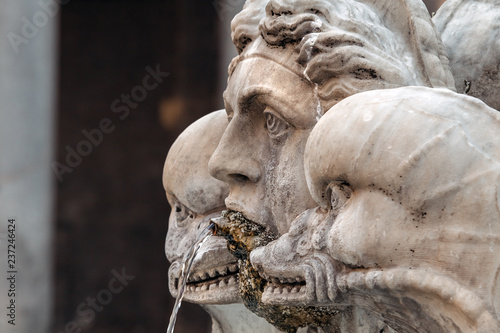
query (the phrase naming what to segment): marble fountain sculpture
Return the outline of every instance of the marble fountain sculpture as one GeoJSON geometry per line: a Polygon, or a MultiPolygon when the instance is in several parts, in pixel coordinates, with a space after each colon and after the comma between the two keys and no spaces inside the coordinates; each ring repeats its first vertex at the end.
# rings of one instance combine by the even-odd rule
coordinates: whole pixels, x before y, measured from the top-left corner
{"type": "Polygon", "coordinates": [[[421,0],[249,1],[232,22],[233,40],[239,53],[229,67],[228,86],[224,94],[225,109],[204,117],[184,131],[171,148],[166,159],[163,182],[172,208],[165,250],[170,263],[169,286],[173,297],[177,295],[183,257],[201,230],[213,222],[216,236],[210,238],[196,258],[184,299],[202,305],[212,317],[214,332],[500,332],[500,136],[499,90],[488,87],[499,83],[500,46],[477,32],[478,15],[486,15],[487,34],[499,34],[500,8],[494,1],[447,1],[432,20],[421,0]],[[464,37],[485,47],[478,49],[465,45],[464,37]]]}

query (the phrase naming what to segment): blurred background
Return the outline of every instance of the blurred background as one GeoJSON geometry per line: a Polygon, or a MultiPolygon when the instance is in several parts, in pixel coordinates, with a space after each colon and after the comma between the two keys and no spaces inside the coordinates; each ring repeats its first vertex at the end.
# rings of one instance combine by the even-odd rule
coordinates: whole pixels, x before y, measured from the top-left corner
{"type": "MultiPolygon", "coordinates": [[[[0,16],[0,31],[7,36],[0,44],[0,55],[17,51],[0,62],[0,99],[9,99],[17,88],[12,82],[23,76],[20,87],[27,82],[37,82],[25,94],[54,95],[53,102],[46,102],[48,124],[30,115],[29,110],[37,108],[38,102],[29,104],[20,96],[14,107],[21,105],[29,112],[17,118],[28,135],[46,128],[45,140],[49,143],[47,168],[42,176],[51,180],[41,197],[53,195],[52,208],[49,199],[46,213],[41,207],[36,216],[47,222],[48,242],[42,247],[49,257],[38,270],[52,282],[46,292],[43,313],[50,317],[50,332],[140,333],[165,331],[174,301],[168,293],[167,274],[169,264],[164,255],[164,243],[170,211],[161,182],[163,164],[170,146],[178,135],[193,121],[210,112],[223,107],[221,95],[225,87],[228,63],[236,53],[230,39],[230,20],[243,6],[243,0],[156,0],[138,1],[59,0],[60,8],[48,6],[56,1],[0,0],[6,9],[0,16]],[[52,7],[53,13],[44,24],[36,14],[42,10],[49,14],[52,7]],[[27,37],[31,30],[24,17],[34,25],[40,36],[27,37]],[[54,82],[53,89],[46,92],[37,88],[54,82]],[[43,72],[50,67],[57,76],[43,72]],[[12,25],[20,28],[12,35],[12,25]]],[[[1,172],[0,195],[12,196],[4,184],[26,182],[25,177],[10,177],[5,157],[15,155],[12,144],[24,149],[19,131],[14,132],[4,104],[0,114],[0,130],[11,135],[0,136],[1,172]],[[8,142],[15,135],[19,135],[19,140],[8,142]]],[[[199,306],[183,303],[177,322],[176,332],[210,332],[209,316],[199,306]]],[[[429,12],[435,11],[444,0],[427,0],[429,12]]],[[[6,214],[25,216],[14,204],[0,208],[14,212],[6,214]]],[[[24,260],[27,272],[36,260],[36,253],[24,260]]],[[[24,228],[35,236],[42,233],[34,226],[24,228]]],[[[18,332],[45,332],[40,326],[18,332]]],[[[26,194],[35,192],[26,184],[26,194]]],[[[20,276],[19,284],[29,284],[20,276]]]]}

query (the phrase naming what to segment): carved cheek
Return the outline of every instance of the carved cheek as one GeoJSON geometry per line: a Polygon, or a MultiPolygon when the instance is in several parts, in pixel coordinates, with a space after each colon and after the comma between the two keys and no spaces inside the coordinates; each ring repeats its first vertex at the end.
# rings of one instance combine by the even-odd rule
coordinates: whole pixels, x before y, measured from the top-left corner
{"type": "Polygon", "coordinates": [[[168,227],[168,231],[166,236],[165,245],[165,252],[167,259],[171,262],[177,259],[181,256],[179,249],[180,248],[179,243],[179,239],[181,236],[180,230],[177,226],[175,215],[173,209],[169,218],[168,227]]]}
{"type": "Polygon", "coordinates": [[[276,147],[273,154],[267,164],[268,176],[268,182],[266,185],[266,189],[273,204],[273,213],[278,223],[278,227],[280,234],[287,232],[292,221],[302,212],[317,205],[313,200],[307,187],[303,163],[305,143],[310,132],[309,130],[293,130],[280,147],[276,147]]]}
{"type": "Polygon", "coordinates": [[[347,264],[359,267],[388,267],[392,265],[391,260],[394,256],[398,243],[404,242],[405,234],[405,210],[379,191],[356,191],[338,215],[329,233],[328,242],[329,253],[335,259],[347,264]]]}

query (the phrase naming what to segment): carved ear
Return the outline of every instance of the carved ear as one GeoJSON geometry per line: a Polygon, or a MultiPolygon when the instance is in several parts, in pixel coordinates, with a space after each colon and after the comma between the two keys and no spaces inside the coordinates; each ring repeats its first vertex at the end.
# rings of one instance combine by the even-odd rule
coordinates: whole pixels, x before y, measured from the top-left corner
{"type": "MultiPolygon", "coordinates": [[[[353,190],[371,187],[384,193],[411,209],[418,209],[437,200],[445,202],[471,200],[465,195],[456,195],[457,191],[465,194],[464,188],[480,188],[484,185],[478,177],[496,182],[494,176],[499,173],[500,148],[500,114],[476,99],[454,93],[450,91],[418,87],[399,88],[365,92],[351,96],[330,109],[319,121],[309,136],[305,152],[305,170],[309,188],[314,199],[324,208],[328,207],[327,185],[336,181],[349,183],[353,190]]],[[[488,204],[492,203],[493,198],[488,197],[488,204]]]]}
{"type": "Polygon", "coordinates": [[[432,22],[428,11],[422,0],[361,0],[363,2],[378,8],[380,14],[389,29],[394,32],[401,34],[404,40],[410,40],[412,52],[414,54],[415,66],[420,69],[416,75],[423,75],[419,80],[430,87],[446,87],[454,91],[455,87],[453,76],[450,70],[448,58],[440,38],[432,22]]]}

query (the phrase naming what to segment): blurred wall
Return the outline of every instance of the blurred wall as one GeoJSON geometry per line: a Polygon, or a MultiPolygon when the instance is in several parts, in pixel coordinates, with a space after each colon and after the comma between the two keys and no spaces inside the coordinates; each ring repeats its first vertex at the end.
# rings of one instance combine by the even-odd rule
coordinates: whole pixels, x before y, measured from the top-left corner
{"type": "MultiPolygon", "coordinates": [[[[54,332],[64,332],[68,327],[85,332],[161,332],[165,330],[174,300],[169,295],[167,285],[168,262],[163,253],[169,210],[161,180],[164,159],[172,142],[183,129],[196,119],[220,106],[220,94],[214,92],[217,80],[217,14],[210,1],[186,1],[84,1],[72,0],[61,7],[60,69],[57,161],[69,168],[54,176],[57,189],[57,234],[54,332]]],[[[203,332],[209,318],[196,306],[183,305],[178,325],[178,332],[203,332]]]]}

